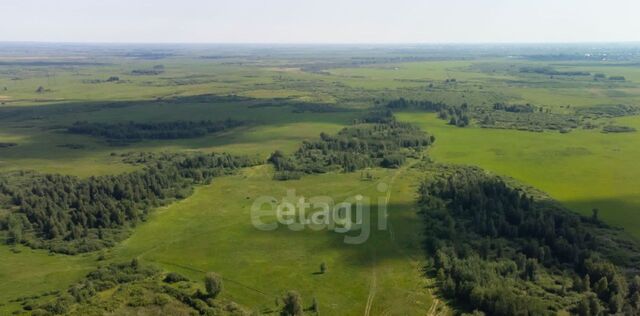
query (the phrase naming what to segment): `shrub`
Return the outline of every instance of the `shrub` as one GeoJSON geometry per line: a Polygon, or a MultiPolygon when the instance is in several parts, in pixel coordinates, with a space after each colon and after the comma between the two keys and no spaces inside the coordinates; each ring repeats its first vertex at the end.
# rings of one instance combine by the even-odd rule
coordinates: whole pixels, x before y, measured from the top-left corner
{"type": "Polygon", "coordinates": [[[164,282],[169,283],[175,283],[184,281],[188,281],[189,280],[185,277],[179,274],[174,272],[171,272],[167,274],[163,280],[164,282]]]}
{"type": "Polygon", "coordinates": [[[216,273],[210,272],[205,275],[205,277],[204,281],[206,290],[208,294],[211,298],[216,298],[220,293],[223,289],[223,284],[222,277],[216,273]]]}

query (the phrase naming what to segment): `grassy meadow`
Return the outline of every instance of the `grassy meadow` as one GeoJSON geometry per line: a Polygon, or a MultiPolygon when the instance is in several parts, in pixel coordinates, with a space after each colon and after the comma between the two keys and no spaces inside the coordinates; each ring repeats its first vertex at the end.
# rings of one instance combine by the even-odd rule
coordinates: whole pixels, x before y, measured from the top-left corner
{"type": "MultiPolygon", "coordinates": [[[[422,178],[418,171],[408,168],[396,170],[372,170],[375,181],[362,181],[359,173],[312,176],[294,182],[273,182],[271,168],[259,166],[235,175],[218,179],[211,185],[199,187],[191,198],[158,210],[147,222],[136,228],[132,236],[115,248],[101,254],[109,262],[119,262],[135,257],[189,277],[194,280],[200,280],[206,271],[216,271],[226,278],[224,296],[252,309],[264,312],[275,308],[274,301],[288,290],[298,290],[308,305],[315,296],[325,314],[361,315],[366,308],[371,295],[370,311],[372,315],[418,314],[431,306],[432,300],[426,279],[422,278],[423,257],[421,248],[420,225],[414,206],[417,181],[422,178]],[[352,245],[343,243],[343,234],[325,230],[292,231],[282,225],[275,231],[260,231],[252,226],[250,209],[254,199],[260,196],[272,196],[280,201],[290,189],[296,190],[296,195],[305,197],[328,196],[341,203],[359,194],[372,198],[372,223],[377,223],[377,199],[388,201],[389,230],[380,231],[372,229],[370,238],[364,244],[352,245]],[[377,190],[379,182],[389,186],[389,194],[377,190]],[[328,264],[327,274],[318,274],[321,262],[328,264]]],[[[75,256],[51,255],[21,247],[19,253],[10,253],[8,247],[1,246],[8,259],[3,261],[0,287],[3,301],[17,298],[16,293],[26,296],[40,294],[74,282],[98,263],[96,254],[75,256]]],[[[10,310],[17,306],[10,303],[3,308],[10,310]]]]}

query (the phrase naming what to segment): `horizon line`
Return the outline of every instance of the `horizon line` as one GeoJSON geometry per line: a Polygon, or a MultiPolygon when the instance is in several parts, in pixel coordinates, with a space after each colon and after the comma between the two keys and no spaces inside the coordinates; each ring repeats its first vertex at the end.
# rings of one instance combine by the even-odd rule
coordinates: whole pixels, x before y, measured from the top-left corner
{"type": "Polygon", "coordinates": [[[351,46],[355,46],[376,45],[381,46],[404,45],[576,45],[599,44],[640,44],[640,40],[618,41],[550,41],[546,42],[542,41],[507,41],[503,42],[497,41],[480,41],[476,42],[464,41],[438,42],[320,42],[248,42],[182,42],[178,41],[174,42],[162,42],[128,41],[117,42],[109,41],[46,41],[32,40],[8,41],[0,40],[0,44],[57,44],[80,45],[265,45],[282,46],[287,45],[316,46],[320,45],[351,46]]]}

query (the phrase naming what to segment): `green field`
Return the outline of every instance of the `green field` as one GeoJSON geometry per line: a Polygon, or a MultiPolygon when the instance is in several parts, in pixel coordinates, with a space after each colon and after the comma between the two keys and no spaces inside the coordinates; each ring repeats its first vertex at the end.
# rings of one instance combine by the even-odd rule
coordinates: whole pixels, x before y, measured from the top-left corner
{"type": "MultiPolygon", "coordinates": [[[[415,123],[437,135],[437,143],[429,153],[435,161],[462,164],[476,165],[501,175],[509,176],[542,190],[572,209],[586,215],[590,215],[594,207],[601,210],[602,218],[613,225],[624,228],[635,236],[640,238],[640,230],[636,224],[639,220],[640,197],[637,190],[640,185],[640,170],[636,167],[640,154],[640,149],[637,145],[640,141],[640,135],[636,133],[615,135],[602,133],[598,131],[578,130],[565,135],[555,132],[536,133],[516,131],[475,128],[458,128],[447,125],[432,114],[416,113],[402,113],[397,116],[403,120],[415,123]]],[[[619,123],[640,128],[640,117],[621,118],[619,123]]]]}
{"type": "MultiPolygon", "coordinates": [[[[295,182],[273,183],[269,167],[259,167],[246,170],[238,175],[221,178],[211,185],[198,188],[193,196],[186,200],[158,210],[148,222],[139,226],[131,237],[117,247],[106,253],[107,261],[119,262],[134,257],[159,265],[167,270],[179,272],[195,280],[201,279],[205,271],[216,271],[227,278],[224,296],[252,309],[265,310],[273,307],[273,301],[288,290],[294,289],[300,292],[308,304],[313,296],[319,301],[324,311],[331,314],[362,315],[371,296],[371,314],[418,314],[432,305],[432,298],[428,291],[427,280],[422,278],[423,257],[420,245],[420,225],[413,204],[419,172],[406,168],[393,171],[375,171],[376,182],[362,181],[359,174],[329,174],[310,177],[295,182]],[[387,194],[376,191],[378,183],[390,185],[389,216],[390,230],[378,231],[374,229],[369,240],[361,245],[350,245],[343,242],[344,235],[331,231],[310,231],[294,232],[283,226],[272,232],[259,231],[251,225],[250,207],[256,197],[264,195],[278,198],[285,197],[288,189],[295,189],[297,195],[306,197],[329,196],[340,202],[359,194],[385,200],[387,194]],[[329,272],[323,275],[317,274],[321,262],[328,264],[329,272]]],[[[7,247],[2,247],[7,259],[3,262],[0,286],[4,301],[17,298],[16,292],[26,296],[42,293],[73,282],[96,265],[96,255],[78,256],[47,255],[41,251],[34,251],[22,248],[20,253],[10,253],[7,247]]],[[[11,310],[16,305],[10,304],[4,308],[11,310]]],[[[375,211],[371,222],[377,222],[375,211]]]]}

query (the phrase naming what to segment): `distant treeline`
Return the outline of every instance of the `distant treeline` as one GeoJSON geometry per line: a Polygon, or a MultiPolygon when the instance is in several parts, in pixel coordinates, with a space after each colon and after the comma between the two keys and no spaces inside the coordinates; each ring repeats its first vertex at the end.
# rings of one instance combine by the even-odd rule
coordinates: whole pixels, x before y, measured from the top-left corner
{"type": "Polygon", "coordinates": [[[4,142],[0,142],[0,148],[6,148],[13,147],[17,146],[17,143],[10,143],[4,142]]]}
{"type": "Polygon", "coordinates": [[[326,104],[304,103],[293,104],[294,109],[293,110],[294,113],[303,113],[307,112],[314,113],[325,113],[346,112],[354,111],[347,108],[343,108],[331,105],[326,104]]]}
{"type": "Polygon", "coordinates": [[[259,161],[246,157],[238,157],[225,154],[139,154],[126,157],[128,163],[141,163],[146,166],[143,170],[124,174],[94,177],[83,179],[71,176],[48,174],[17,174],[0,178],[0,202],[4,201],[5,207],[12,210],[7,217],[0,218],[0,228],[8,231],[8,243],[22,243],[35,248],[46,248],[56,252],[71,254],[91,251],[110,246],[126,236],[126,229],[145,219],[151,209],[175,199],[181,199],[189,196],[194,184],[209,183],[213,177],[229,173],[239,168],[256,165],[259,161]]]}
{"type": "Polygon", "coordinates": [[[434,102],[426,100],[408,100],[401,97],[401,98],[394,100],[389,101],[386,105],[387,108],[392,109],[416,109],[433,112],[438,112],[444,109],[448,109],[450,107],[444,103],[440,102],[434,102]]]}
{"type": "Polygon", "coordinates": [[[548,75],[553,76],[553,75],[566,76],[590,76],[591,74],[590,72],[580,71],[559,71],[554,69],[550,67],[524,67],[520,68],[520,73],[532,73],[548,75]]]}
{"type": "Polygon", "coordinates": [[[599,105],[583,107],[576,109],[576,113],[579,114],[592,117],[606,116],[615,117],[640,114],[640,107],[631,105],[617,104],[612,105],[608,104],[603,105],[599,105]]]}
{"type": "Polygon", "coordinates": [[[604,126],[602,130],[605,133],[625,133],[636,132],[636,129],[632,127],[625,126],[607,125],[609,126],[604,126]]]}
{"type": "MultiPolygon", "coordinates": [[[[575,107],[574,113],[554,113],[548,108],[531,104],[512,104],[501,102],[494,103],[492,107],[475,106],[471,108],[466,102],[456,107],[444,103],[425,100],[412,100],[401,98],[383,103],[385,108],[392,110],[405,111],[417,110],[437,113],[439,118],[448,122],[448,124],[460,127],[464,127],[470,124],[472,120],[482,128],[515,129],[524,131],[541,132],[548,130],[553,130],[566,133],[581,126],[585,128],[595,128],[584,118],[595,118],[634,115],[640,113],[640,107],[629,105],[599,105],[587,107],[575,107]]],[[[635,129],[619,126],[605,126],[602,132],[611,133],[633,132],[635,129]]],[[[376,103],[381,104],[381,100],[376,103]]],[[[569,109],[570,105],[565,106],[569,109]]]]}
{"type": "Polygon", "coordinates": [[[351,112],[355,110],[328,104],[314,103],[305,103],[293,102],[287,99],[280,100],[276,100],[268,102],[259,103],[248,106],[250,108],[280,107],[293,107],[292,113],[303,113],[307,112],[314,113],[324,113],[347,112],[351,112]]]}
{"type": "Polygon", "coordinates": [[[152,67],[154,68],[148,69],[136,69],[131,71],[132,76],[133,75],[158,75],[164,73],[164,66],[162,65],[156,65],[152,67]]]}
{"type": "Polygon", "coordinates": [[[640,279],[637,275],[640,250],[637,244],[600,222],[596,209],[590,219],[569,212],[550,202],[539,201],[521,190],[514,189],[498,178],[474,168],[456,167],[445,171],[439,170],[436,178],[432,177],[421,185],[419,192],[419,205],[425,220],[426,251],[434,257],[432,268],[442,295],[457,302],[464,309],[481,311],[489,315],[549,315],[565,310],[581,315],[596,315],[622,313],[626,315],[637,315],[640,308],[640,279]]]}
{"type": "Polygon", "coordinates": [[[416,155],[419,150],[428,146],[434,142],[435,138],[426,134],[418,128],[409,124],[397,122],[390,111],[382,111],[369,114],[352,126],[346,127],[334,136],[322,133],[319,140],[311,141],[305,141],[299,149],[290,157],[277,150],[268,160],[275,166],[276,172],[275,178],[281,180],[299,178],[302,174],[323,173],[337,169],[346,172],[350,172],[369,167],[397,168],[403,164],[408,156],[416,155]]]}
{"type": "Polygon", "coordinates": [[[221,131],[239,126],[243,124],[242,122],[229,119],[224,121],[183,121],[161,122],[150,122],[146,123],[134,122],[115,123],[77,122],[68,128],[68,132],[76,134],[82,134],[105,138],[113,140],[134,141],[156,139],[177,139],[201,137],[207,134],[221,131]]]}

